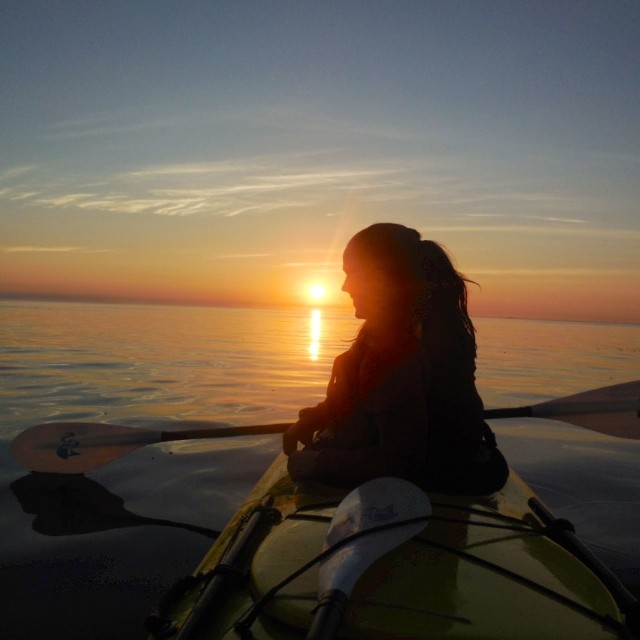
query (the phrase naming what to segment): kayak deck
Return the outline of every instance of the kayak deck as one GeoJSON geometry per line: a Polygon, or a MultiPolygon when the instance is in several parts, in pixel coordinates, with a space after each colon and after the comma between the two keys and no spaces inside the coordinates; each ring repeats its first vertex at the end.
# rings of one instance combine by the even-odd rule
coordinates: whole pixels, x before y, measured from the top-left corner
{"type": "MultiPolygon", "coordinates": [[[[543,524],[528,505],[535,495],[513,470],[504,489],[488,497],[463,497],[429,494],[434,512],[422,532],[374,562],[357,583],[347,607],[339,637],[382,639],[392,638],[505,639],[626,638],[621,611],[611,593],[588,567],[543,532],[543,524]]],[[[312,562],[320,553],[333,513],[346,492],[313,483],[301,485],[292,482],[286,472],[286,459],[281,454],[266,473],[243,506],[207,554],[194,575],[209,578],[196,580],[167,612],[181,638],[212,638],[301,639],[309,628],[317,602],[318,564],[312,562]],[[290,577],[307,564],[311,566],[291,581],[290,577]],[[200,606],[204,616],[195,624],[199,612],[189,614],[200,606]]]]}

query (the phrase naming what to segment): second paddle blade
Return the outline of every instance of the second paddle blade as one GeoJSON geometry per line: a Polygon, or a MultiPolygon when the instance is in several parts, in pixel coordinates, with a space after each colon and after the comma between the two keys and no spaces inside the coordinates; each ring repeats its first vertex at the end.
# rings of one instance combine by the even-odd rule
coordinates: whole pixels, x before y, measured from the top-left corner
{"type": "Polygon", "coordinates": [[[108,463],[117,458],[143,446],[161,441],[161,432],[122,426],[99,423],[67,422],[57,422],[36,425],[19,434],[11,445],[12,456],[28,469],[40,472],[77,474],[84,473],[108,463]]]}

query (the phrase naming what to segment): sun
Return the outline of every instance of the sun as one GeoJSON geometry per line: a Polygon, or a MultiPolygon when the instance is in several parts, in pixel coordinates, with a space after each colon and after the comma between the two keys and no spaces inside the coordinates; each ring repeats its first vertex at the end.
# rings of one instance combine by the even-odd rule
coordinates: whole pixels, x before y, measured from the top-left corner
{"type": "Polygon", "coordinates": [[[326,294],[325,286],[319,283],[315,283],[309,287],[308,292],[311,299],[315,301],[319,301],[324,298],[326,294]]]}

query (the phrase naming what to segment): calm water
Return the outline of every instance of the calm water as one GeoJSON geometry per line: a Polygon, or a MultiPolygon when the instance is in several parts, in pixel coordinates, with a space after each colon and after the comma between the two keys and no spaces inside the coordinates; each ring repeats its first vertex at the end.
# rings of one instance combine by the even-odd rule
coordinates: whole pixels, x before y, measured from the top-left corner
{"type": "MultiPolygon", "coordinates": [[[[30,425],[52,420],[85,420],[171,430],[174,420],[207,420],[223,426],[291,421],[299,408],[321,400],[334,356],[346,349],[358,325],[352,317],[337,312],[285,311],[5,302],[0,303],[0,457],[0,586],[0,632],[4,639],[144,639],[143,618],[174,580],[191,572],[211,543],[211,531],[222,527],[279,450],[278,436],[182,442],[145,447],[71,482],[28,474],[9,454],[11,439],[30,425]]],[[[557,513],[572,520],[584,540],[635,590],[640,586],[640,510],[640,442],[610,438],[552,421],[505,420],[493,422],[501,447],[512,464],[557,513]]],[[[605,325],[478,318],[478,383],[487,407],[527,405],[593,388],[640,378],[640,326],[605,325]]]]}

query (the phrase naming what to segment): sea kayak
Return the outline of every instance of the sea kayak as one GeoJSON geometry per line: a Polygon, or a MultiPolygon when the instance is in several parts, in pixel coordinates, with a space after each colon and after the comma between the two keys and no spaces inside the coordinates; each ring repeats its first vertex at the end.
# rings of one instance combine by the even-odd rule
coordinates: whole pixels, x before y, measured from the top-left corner
{"type": "MultiPolygon", "coordinates": [[[[549,640],[634,638],[630,622],[637,614],[637,601],[577,539],[567,521],[557,520],[513,469],[503,490],[487,497],[462,497],[430,493],[431,513],[417,534],[377,559],[359,578],[348,600],[337,638],[396,639],[440,638],[444,639],[549,640]]],[[[199,565],[194,575],[178,582],[146,623],[154,638],[237,640],[243,638],[283,640],[305,638],[318,605],[318,565],[333,516],[347,492],[314,483],[295,484],[286,473],[286,458],[280,454],[199,565]]]]}

